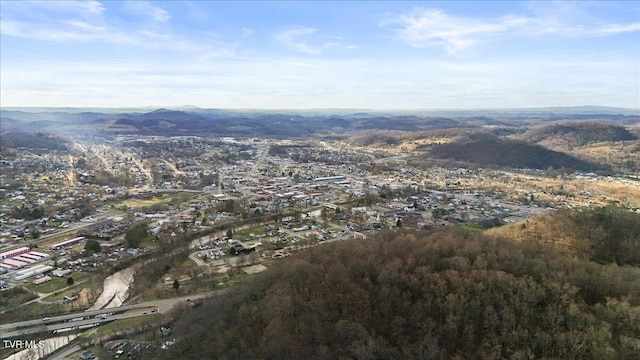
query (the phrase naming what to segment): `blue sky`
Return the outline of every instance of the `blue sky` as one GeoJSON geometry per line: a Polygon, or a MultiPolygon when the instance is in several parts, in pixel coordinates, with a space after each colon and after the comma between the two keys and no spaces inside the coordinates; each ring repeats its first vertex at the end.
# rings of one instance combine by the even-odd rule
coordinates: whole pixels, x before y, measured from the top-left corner
{"type": "Polygon", "coordinates": [[[192,105],[209,108],[313,109],[318,108],[400,109],[471,109],[595,105],[640,108],[640,2],[555,2],[551,1],[445,2],[397,2],[335,1],[317,2],[95,1],[0,1],[0,106],[29,106],[126,107],[192,105]]]}

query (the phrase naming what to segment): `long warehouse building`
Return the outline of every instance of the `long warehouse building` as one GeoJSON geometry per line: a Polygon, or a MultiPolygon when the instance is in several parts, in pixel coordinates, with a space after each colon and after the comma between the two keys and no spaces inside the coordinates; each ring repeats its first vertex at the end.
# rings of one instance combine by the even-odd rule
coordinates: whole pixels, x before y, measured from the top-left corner
{"type": "Polygon", "coordinates": [[[20,281],[36,275],[44,273],[50,271],[54,269],[52,266],[44,265],[40,265],[42,266],[36,266],[32,268],[19,272],[14,278],[15,281],[20,281]]]}
{"type": "Polygon", "coordinates": [[[19,261],[18,261],[11,259],[4,259],[3,262],[4,263],[9,265],[15,268],[21,268],[27,265],[26,263],[19,261]]]}
{"type": "Polygon", "coordinates": [[[20,248],[0,253],[0,260],[6,259],[29,252],[31,250],[27,247],[20,247],[20,248]]]}
{"type": "Polygon", "coordinates": [[[50,256],[49,254],[33,251],[31,251],[30,254],[44,258],[48,258],[50,256]]]}
{"type": "Polygon", "coordinates": [[[63,248],[72,246],[80,243],[84,241],[86,237],[78,237],[71,239],[67,240],[51,245],[51,247],[50,248],[54,250],[58,250],[63,248]]]}
{"type": "Polygon", "coordinates": [[[20,261],[29,264],[36,262],[36,260],[24,257],[23,255],[17,256],[12,258],[12,260],[20,261]]]}
{"type": "Polygon", "coordinates": [[[25,253],[27,254],[21,254],[20,257],[30,259],[35,261],[39,261],[43,259],[42,257],[36,256],[30,253],[25,253]]]}

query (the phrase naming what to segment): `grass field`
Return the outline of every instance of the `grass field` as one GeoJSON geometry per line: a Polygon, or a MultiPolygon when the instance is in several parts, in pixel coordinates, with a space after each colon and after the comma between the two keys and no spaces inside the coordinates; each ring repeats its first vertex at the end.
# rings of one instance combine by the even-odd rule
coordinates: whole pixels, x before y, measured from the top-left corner
{"type": "Polygon", "coordinates": [[[50,281],[37,285],[30,281],[25,286],[30,289],[45,294],[54,292],[59,290],[68,286],[67,283],[67,279],[65,278],[52,277],[50,281]]]}
{"type": "Polygon", "coordinates": [[[171,198],[155,198],[151,199],[144,200],[136,199],[132,199],[126,200],[115,206],[125,206],[129,208],[133,208],[136,209],[140,208],[151,207],[155,205],[166,204],[170,202],[171,198]]]}
{"type": "MultiPolygon", "coordinates": [[[[256,226],[258,227],[254,227],[240,230],[234,233],[233,232],[233,237],[239,239],[247,237],[252,233],[255,235],[259,235],[264,234],[268,231],[267,230],[266,228],[262,226],[256,226]]],[[[246,239],[249,240],[251,239],[246,239]]]]}
{"type": "Polygon", "coordinates": [[[218,285],[216,283],[215,289],[218,290],[224,289],[233,286],[246,280],[256,275],[252,275],[246,274],[242,272],[238,272],[238,273],[230,277],[224,284],[218,285]]]}
{"type": "Polygon", "coordinates": [[[123,331],[138,327],[144,326],[150,324],[157,322],[160,318],[160,314],[153,314],[149,315],[114,321],[106,325],[100,326],[94,334],[91,335],[97,337],[118,331],[123,331]]]}
{"type": "Polygon", "coordinates": [[[79,292],[86,284],[76,284],[64,291],[58,292],[55,293],[42,299],[43,301],[52,302],[56,301],[61,300],[66,296],[70,296],[75,293],[79,292]]]}
{"type": "Polygon", "coordinates": [[[464,224],[466,225],[461,225],[461,227],[465,232],[470,233],[474,233],[483,231],[484,229],[474,226],[464,224]]]}
{"type": "Polygon", "coordinates": [[[76,274],[83,274],[84,276],[80,276],[73,286],[70,287],[63,291],[59,291],[43,299],[43,301],[50,302],[61,300],[66,296],[71,296],[79,293],[86,288],[90,292],[99,294],[102,290],[102,286],[104,279],[105,275],[99,275],[93,274],[91,275],[83,273],[73,273],[70,275],[76,279],[76,274]],[[87,281],[80,283],[79,282],[86,279],[87,281]]]}
{"type": "Polygon", "coordinates": [[[67,287],[67,278],[73,278],[75,284],[87,279],[90,275],[86,273],[82,272],[74,272],[62,278],[52,276],[52,280],[39,285],[33,284],[32,280],[27,284],[25,286],[30,289],[45,294],[54,292],[67,287]]]}
{"type": "Polygon", "coordinates": [[[34,302],[33,303],[23,306],[11,309],[6,312],[2,314],[2,321],[7,323],[11,322],[20,321],[30,320],[46,315],[57,314],[61,314],[65,308],[60,304],[45,304],[34,302]]]}
{"type": "Polygon", "coordinates": [[[56,292],[67,287],[67,278],[72,277],[74,280],[74,284],[70,286],[67,290],[58,294],[54,294],[46,297],[46,301],[53,301],[62,299],[65,294],[71,294],[72,290],[82,286],[83,281],[88,279],[93,275],[82,272],[74,272],[63,278],[52,277],[52,280],[42,284],[36,285],[31,282],[26,286],[30,289],[44,294],[56,292]]]}
{"type": "Polygon", "coordinates": [[[192,200],[196,193],[188,192],[179,192],[177,193],[168,193],[164,194],[160,197],[155,197],[151,199],[142,200],[136,199],[129,199],[121,202],[114,206],[126,206],[135,209],[146,208],[159,205],[171,204],[179,207],[188,203],[192,200]]]}

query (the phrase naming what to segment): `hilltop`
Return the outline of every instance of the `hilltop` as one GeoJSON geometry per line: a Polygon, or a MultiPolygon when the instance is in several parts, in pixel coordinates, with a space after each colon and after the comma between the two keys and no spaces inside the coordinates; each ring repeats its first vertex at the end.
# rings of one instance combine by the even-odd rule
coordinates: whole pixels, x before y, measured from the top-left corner
{"type": "Polygon", "coordinates": [[[533,128],[524,133],[520,138],[524,141],[546,145],[555,145],[559,147],[570,149],[576,147],[602,142],[606,142],[636,140],[638,138],[624,127],[616,124],[603,122],[575,122],[559,123],[533,128]]]}
{"type": "Polygon", "coordinates": [[[232,292],[228,297],[213,299],[184,314],[176,324],[177,344],[160,354],[162,359],[193,358],[242,359],[246,358],[391,359],[520,358],[635,359],[640,352],[640,310],[639,305],[640,269],[599,264],[560,253],[549,247],[514,242],[480,234],[471,235],[451,229],[424,233],[400,232],[382,234],[376,238],[335,243],[315,248],[284,260],[232,292]]]}
{"type": "Polygon", "coordinates": [[[616,207],[608,207],[574,211],[564,210],[528,220],[524,222],[491,229],[489,233],[506,238],[517,239],[523,242],[539,245],[547,245],[572,255],[603,263],[615,263],[619,265],[629,265],[640,266],[640,215],[632,213],[616,207]]]}
{"type": "Polygon", "coordinates": [[[27,132],[17,130],[19,131],[12,131],[2,134],[2,141],[0,141],[0,148],[3,156],[12,155],[15,149],[22,148],[37,152],[41,151],[64,150],[68,150],[69,141],[57,135],[43,132],[27,132]]]}
{"type": "Polygon", "coordinates": [[[472,133],[447,143],[434,145],[428,153],[428,156],[443,159],[471,163],[483,166],[495,166],[515,168],[525,168],[545,170],[549,168],[579,171],[594,171],[605,170],[602,166],[579,159],[567,154],[551,150],[541,146],[511,139],[504,139],[488,133],[472,133]]]}

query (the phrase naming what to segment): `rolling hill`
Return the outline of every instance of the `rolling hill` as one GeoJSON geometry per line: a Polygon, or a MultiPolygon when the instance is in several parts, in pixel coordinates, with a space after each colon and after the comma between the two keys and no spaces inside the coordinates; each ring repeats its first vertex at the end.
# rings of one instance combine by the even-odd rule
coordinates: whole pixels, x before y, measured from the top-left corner
{"type": "Polygon", "coordinates": [[[451,142],[433,146],[427,155],[431,157],[477,164],[483,166],[490,166],[537,169],[544,170],[549,168],[579,171],[601,171],[607,169],[603,166],[582,160],[561,152],[550,150],[541,146],[517,140],[497,138],[494,134],[472,134],[451,142]]]}
{"type": "Polygon", "coordinates": [[[627,265],[640,266],[640,215],[615,207],[585,209],[576,211],[564,210],[527,220],[523,222],[490,229],[488,233],[506,238],[515,239],[527,243],[549,246],[572,255],[605,264],[612,263],[622,266],[627,265]]]}
{"type": "MultiPolygon", "coordinates": [[[[26,109],[13,109],[0,109],[0,126],[3,122],[15,129],[30,129],[68,134],[109,135],[115,132],[145,135],[203,135],[249,137],[289,137],[302,138],[318,136],[340,136],[359,131],[391,131],[424,132],[443,129],[480,129],[508,134],[521,133],[533,125],[569,121],[591,123],[596,119],[620,124],[639,123],[640,119],[637,115],[597,114],[580,113],[571,115],[568,108],[561,116],[556,112],[539,111],[535,112],[457,111],[446,112],[410,111],[382,112],[306,111],[232,110],[185,108],[132,111],[126,109],[120,112],[115,109],[92,110],[82,109],[26,109]]],[[[547,129],[526,135],[533,140],[551,135],[547,129]]],[[[590,131],[588,125],[582,125],[585,134],[590,131]]],[[[609,132],[609,128],[600,132],[609,132]]]]}
{"type": "Polygon", "coordinates": [[[34,151],[68,150],[68,146],[69,144],[67,140],[53,134],[42,132],[10,131],[12,132],[2,133],[2,141],[0,141],[0,148],[4,151],[10,148],[25,148],[34,151]]]}
{"type": "Polygon", "coordinates": [[[158,354],[161,359],[450,359],[518,358],[635,359],[640,352],[640,294],[640,268],[618,267],[577,259],[546,248],[451,230],[440,230],[427,233],[396,232],[382,234],[377,238],[327,244],[279,261],[269,269],[222,297],[217,297],[181,315],[175,326],[176,344],[158,354]]]}
{"type": "Polygon", "coordinates": [[[555,144],[568,149],[601,142],[609,142],[635,140],[638,138],[624,127],[613,123],[601,122],[590,122],[575,122],[559,123],[533,128],[524,133],[520,138],[521,139],[528,142],[542,144],[555,144]]]}

